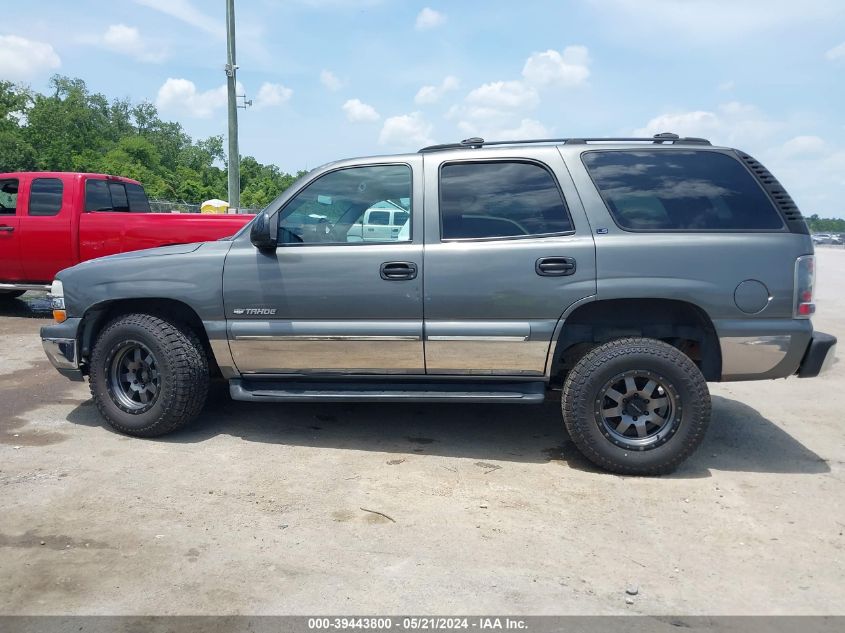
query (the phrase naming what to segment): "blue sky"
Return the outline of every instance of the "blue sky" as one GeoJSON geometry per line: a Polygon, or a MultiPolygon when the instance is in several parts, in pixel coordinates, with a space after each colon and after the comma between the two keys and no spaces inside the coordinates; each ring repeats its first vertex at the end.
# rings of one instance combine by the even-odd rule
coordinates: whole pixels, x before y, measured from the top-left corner
{"type": "MultiPolygon", "coordinates": [[[[449,142],[477,134],[489,138],[648,134],[665,131],[704,136],[751,152],[778,175],[807,214],[845,217],[845,3],[841,0],[489,0],[435,1],[389,0],[236,0],[239,80],[255,106],[240,113],[240,152],[291,171],[347,156],[415,150],[430,142],[449,142]]],[[[113,0],[109,2],[41,0],[16,4],[15,19],[0,24],[0,78],[21,81],[43,90],[54,72],[84,79],[93,90],[115,97],[156,102],[164,118],[180,121],[194,138],[225,133],[225,0],[113,0]]]]}

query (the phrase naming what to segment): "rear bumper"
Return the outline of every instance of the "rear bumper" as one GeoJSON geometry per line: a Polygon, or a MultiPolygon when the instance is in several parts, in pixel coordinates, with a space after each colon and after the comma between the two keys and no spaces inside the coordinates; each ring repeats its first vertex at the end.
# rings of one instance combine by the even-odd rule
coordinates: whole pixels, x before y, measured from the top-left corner
{"type": "Polygon", "coordinates": [[[828,369],[833,363],[835,359],[835,355],[837,339],[833,336],[822,332],[814,332],[812,339],[807,349],[799,367],[797,374],[799,378],[808,378],[815,377],[828,369]]]}
{"type": "Polygon", "coordinates": [[[59,373],[72,380],[79,381],[83,380],[83,373],[80,367],[78,352],[78,339],[77,332],[81,319],[69,319],[62,324],[41,327],[42,344],[47,357],[59,373]]]}

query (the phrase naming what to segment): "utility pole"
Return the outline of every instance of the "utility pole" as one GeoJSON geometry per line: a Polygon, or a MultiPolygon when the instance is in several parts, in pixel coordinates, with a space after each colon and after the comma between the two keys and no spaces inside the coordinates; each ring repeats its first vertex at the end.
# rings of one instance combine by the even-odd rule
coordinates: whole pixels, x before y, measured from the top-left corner
{"type": "Polygon", "coordinates": [[[227,63],[225,67],[227,78],[228,104],[228,196],[229,208],[236,210],[240,207],[239,153],[238,146],[238,135],[236,81],[236,71],[235,28],[234,0],[226,0],[227,56],[227,63]]]}

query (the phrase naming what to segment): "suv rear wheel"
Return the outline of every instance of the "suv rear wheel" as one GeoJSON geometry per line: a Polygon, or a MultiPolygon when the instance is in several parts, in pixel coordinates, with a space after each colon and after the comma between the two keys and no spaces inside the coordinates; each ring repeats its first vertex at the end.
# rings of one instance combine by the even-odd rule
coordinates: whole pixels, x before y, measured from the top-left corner
{"type": "Polygon", "coordinates": [[[125,434],[141,437],[153,437],[174,431],[184,426],[198,416],[205,402],[209,381],[208,362],[205,351],[197,335],[187,328],[158,316],[146,314],[128,314],[115,318],[100,333],[91,356],[90,389],[99,411],[113,428],[125,434]]]}
{"type": "Polygon", "coordinates": [[[596,347],[581,358],[568,374],[563,386],[562,405],[564,421],[573,442],[588,459],[603,468],[620,474],[655,475],[669,473],[694,452],[703,439],[710,417],[710,398],[705,379],[696,365],[681,351],[664,342],[646,338],[627,338],[612,341],[596,347]]]}

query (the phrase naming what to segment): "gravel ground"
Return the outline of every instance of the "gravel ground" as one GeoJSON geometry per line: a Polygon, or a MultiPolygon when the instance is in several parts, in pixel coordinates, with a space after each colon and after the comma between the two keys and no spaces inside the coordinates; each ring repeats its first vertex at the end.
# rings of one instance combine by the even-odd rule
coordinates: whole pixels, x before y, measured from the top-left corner
{"type": "MultiPolygon", "coordinates": [[[[84,384],[66,381],[48,365],[36,333],[47,317],[43,295],[30,293],[0,313],[0,614],[274,614],[353,613],[674,614],[844,614],[845,506],[843,502],[845,362],[819,379],[713,385],[713,422],[702,449],[674,475],[646,480],[599,473],[579,456],[563,430],[555,402],[536,408],[486,405],[259,405],[230,402],[224,385],[217,385],[200,420],[185,432],[157,440],[134,440],[104,428],[84,384]]],[[[845,249],[820,248],[817,328],[845,338],[845,249]]]]}

